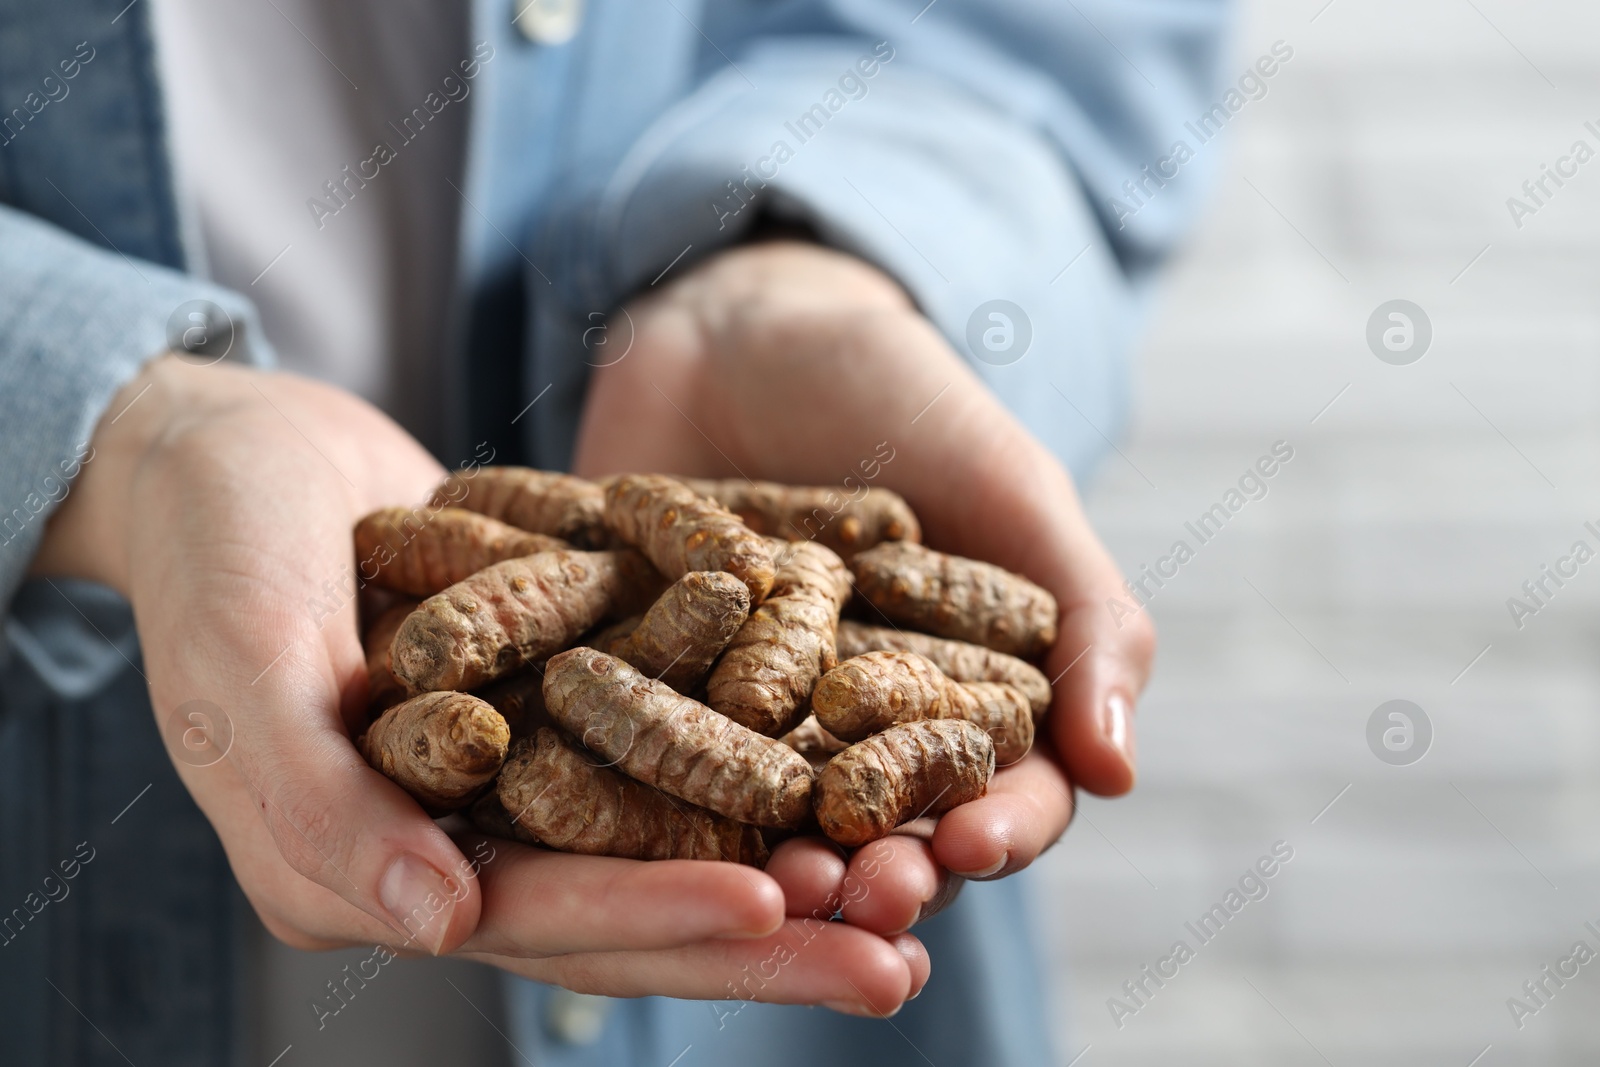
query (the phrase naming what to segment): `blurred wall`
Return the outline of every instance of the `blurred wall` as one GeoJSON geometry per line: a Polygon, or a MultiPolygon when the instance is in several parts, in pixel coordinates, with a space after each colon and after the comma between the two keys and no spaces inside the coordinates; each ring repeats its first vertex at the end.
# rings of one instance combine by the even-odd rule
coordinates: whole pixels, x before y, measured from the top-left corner
{"type": "Polygon", "coordinates": [[[1600,1056],[1600,965],[1584,966],[1540,1005],[1521,989],[1583,941],[1599,953],[1600,839],[1600,674],[1595,653],[1600,557],[1516,619],[1507,605],[1582,540],[1600,553],[1600,494],[1596,482],[1600,155],[1534,203],[1521,188],[1583,141],[1600,154],[1600,8],[1570,0],[1522,5],[1503,0],[1246,0],[1236,43],[1239,71],[1281,39],[1295,52],[1216,144],[1230,156],[1206,223],[1168,280],[1141,356],[1135,429],[1090,494],[1092,516],[1130,578],[1186,537],[1196,551],[1148,604],[1163,637],[1156,678],[1139,710],[1142,782],[1133,798],[1088,801],[1036,886],[1049,921],[1064,1058],[1084,1064],[1591,1064],[1600,1056]],[[1294,453],[1204,546],[1186,529],[1278,441],[1294,453]],[[1207,944],[1187,929],[1280,840],[1295,852],[1207,944]],[[1417,305],[1432,328],[1426,352],[1393,351],[1367,343],[1369,317],[1397,298],[1417,305]],[[1432,741],[1402,753],[1368,741],[1368,720],[1389,700],[1411,701],[1431,725],[1432,741]],[[1195,956],[1136,1001],[1122,990],[1182,938],[1195,956]],[[1537,209],[1512,219],[1510,196],[1537,209]],[[1513,1015],[1508,997],[1540,1010],[1513,1015]]]}

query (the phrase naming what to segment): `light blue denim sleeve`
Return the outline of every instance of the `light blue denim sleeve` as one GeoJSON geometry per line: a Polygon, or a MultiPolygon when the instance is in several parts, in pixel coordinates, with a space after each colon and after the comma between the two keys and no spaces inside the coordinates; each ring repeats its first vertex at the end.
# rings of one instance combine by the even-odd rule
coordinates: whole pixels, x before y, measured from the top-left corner
{"type": "MultiPolygon", "coordinates": [[[[94,462],[88,441],[115,393],[150,359],[169,349],[169,319],[204,300],[232,321],[234,342],[227,359],[259,362],[267,358],[252,306],[242,297],[192,277],[100,249],[24,213],[0,205],[0,379],[0,615],[9,614],[12,601],[39,546],[45,524],[85,463],[94,462]]],[[[213,312],[207,328],[215,334],[219,321],[213,312]]]]}
{"type": "Polygon", "coordinates": [[[865,0],[847,5],[787,4],[784,25],[706,24],[715,74],[653,125],[603,183],[603,191],[563,220],[567,254],[584,262],[565,300],[570,308],[593,308],[647,287],[679,256],[678,267],[738,239],[760,213],[804,220],[828,243],[859,255],[890,272],[1010,409],[1081,477],[1118,431],[1125,406],[1125,356],[1138,321],[1139,280],[1182,234],[1202,199],[1214,151],[1190,163],[1130,217],[1121,217],[1110,201],[1167,152],[1183,126],[1213,94],[1227,6],[1218,2],[951,3],[922,6],[865,0]]]}

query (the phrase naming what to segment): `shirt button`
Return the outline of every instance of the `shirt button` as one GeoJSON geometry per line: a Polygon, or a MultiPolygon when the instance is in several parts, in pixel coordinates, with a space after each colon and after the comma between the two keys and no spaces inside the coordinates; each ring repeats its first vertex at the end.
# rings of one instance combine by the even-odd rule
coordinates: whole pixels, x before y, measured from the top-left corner
{"type": "Polygon", "coordinates": [[[550,990],[545,1005],[545,1028],[551,1038],[566,1045],[591,1045],[600,1037],[610,1006],[610,998],[573,992],[559,987],[550,990]]]}
{"type": "Polygon", "coordinates": [[[534,43],[551,46],[565,44],[575,36],[582,22],[584,0],[519,0],[521,6],[517,13],[515,21],[523,36],[534,43]]]}

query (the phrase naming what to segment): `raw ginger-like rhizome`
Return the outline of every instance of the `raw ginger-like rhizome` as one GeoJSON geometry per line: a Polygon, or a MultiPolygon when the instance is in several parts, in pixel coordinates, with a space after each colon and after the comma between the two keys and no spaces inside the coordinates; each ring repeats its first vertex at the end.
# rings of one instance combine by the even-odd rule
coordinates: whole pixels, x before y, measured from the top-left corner
{"type": "Polygon", "coordinates": [[[994,771],[1025,756],[1050,700],[1049,684],[1033,663],[1056,640],[1057,603],[1042,587],[991,564],[941,553],[920,545],[921,525],[906,500],[880,487],[853,499],[829,489],[625,473],[596,482],[520,467],[476,467],[453,473],[423,506],[386,508],[363,518],[353,530],[362,580],[371,721],[358,746],[369,762],[437,817],[459,812],[482,832],[547,849],[648,860],[686,857],[764,865],[770,848],[787,835],[820,832],[849,848],[876,840],[912,818],[936,815],[983,795],[994,771]],[[805,520],[820,499],[834,502],[824,538],[805,520]]]}

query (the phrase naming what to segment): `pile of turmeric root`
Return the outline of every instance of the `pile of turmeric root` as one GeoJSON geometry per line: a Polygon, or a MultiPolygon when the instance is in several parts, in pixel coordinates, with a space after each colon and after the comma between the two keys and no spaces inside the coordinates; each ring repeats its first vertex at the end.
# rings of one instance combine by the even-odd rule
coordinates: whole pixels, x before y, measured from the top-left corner
{"type": "Polygon", "coordinates": [[[365,628],[372,721],[357,743],[366,759],[437,817],[459,812],[485,833],[565,851],[643,859],[695,858],[764,865],[770,845],[787,833],[818,830],[846,848],[876,840],[910,819],[938,814],[983,795],[995,768],[1023,758],[1050,699],[1050,683],[1033,664],[1056,640],[1057,604],[1046,590],[997,566],[924,548],[917,518],[901,496],[875,487],[846,499],[833,489],[625,474],[597,482],[524,468],[484,467],[451,475],[423,508],[388,508],[364,517],[353,531],[360,578],[391,601],[365,628]]]}

